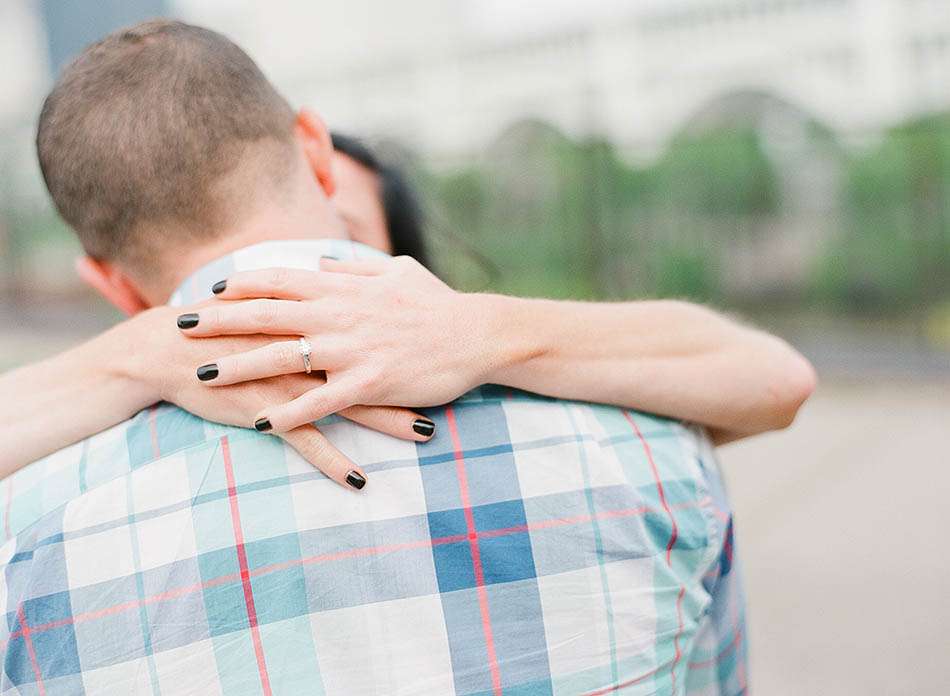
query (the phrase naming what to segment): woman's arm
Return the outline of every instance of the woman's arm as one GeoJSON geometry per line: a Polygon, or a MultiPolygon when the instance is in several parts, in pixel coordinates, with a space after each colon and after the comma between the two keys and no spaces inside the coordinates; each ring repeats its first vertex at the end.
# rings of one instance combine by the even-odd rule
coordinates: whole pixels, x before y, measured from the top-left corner
{"type": "MultiPolygon", "coordinates": [[[[278,269],[242,273],[228,279],[221,299],[266,298],[244,303],[220,303],[202,310],[200,323],[186,332],[194,337],[257,332],[309,335],[316,348],[315,359],[328,372],[330,383],[285,405],[260,412],[278,431],[354,402],[432,405],[447,402],[472,387],[489,381],[557,397],[613,404],[697,422],[711,428],[717,443],[787,426],[814,387],[815,375],[807,361],[780,339],[735,323],[701,306],[675,301],[612,303],[565,302],[457,293],[409,258],[354,262],[323,261],[324,273],[278,269]]],[[[219,378],[208,385],[223,385],[283,372],[269,352],[280,353],[281,342],[250,355],[225,357],[218,361],[219,378]]]]}
{"type": "Polygon", "coordinates": [[[125,368],[130,348],[129,323],[122,323],[87,342],[60,354],[0,375],[0,477],[4,477],[26,464],[123,421],[156,401],[149,387],[139,380],[133,379],[125,368]]]}
{"type": "MultiPolygon", "coordinates": [[[[270,343],[266,337],[233,337],[215,345],[204,345],[185,339],[173,324],[181,310],[162,307],[143,312],[81,345],[50,358],[0,375],[0,478],[37,459],[119,423],[151,404],[167,400],[204,418],[227,424],[251,426],[253,414],[265,404],[276,405],[298,397],[325,381],[320,375],[295,374],[213,391],[201,388],[194,365],[206,362],[209,355],[251,350],[270,343]]],[[[366,480],[366,475],[307,422],[280,436],[329,477],[348,486],[348,475],[354,471],[366,480]]],[[[431,421],[402,408],[354,406],[339,414],[363,425],[407,440],[426,441],[432,437],[431,421]]],[[[299,351],[293,358],[303,365],[299,351]]]]}
{"type": "Polygon", "coordinates": [[[808,362],[783,341],[764,332],[745,327],[706,308],[686,302],[665,300],[616,303],[588,303],[521,299],[492,295],[470,296],[473,314],[485,317],[486,344],[492,351],[490,381],[561,398],[585,400],[613,404],[696,422],[707,426],[717,444],[789,426],[798,410],[814,389],[816,375],[808,362]]]}

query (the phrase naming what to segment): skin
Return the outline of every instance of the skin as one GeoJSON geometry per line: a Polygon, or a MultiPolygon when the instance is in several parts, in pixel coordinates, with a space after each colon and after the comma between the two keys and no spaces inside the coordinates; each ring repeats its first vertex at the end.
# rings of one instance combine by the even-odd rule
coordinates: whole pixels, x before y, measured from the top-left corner
{"type": "MultiPolygon", "coordinates": [[[[0,399],[0,475],[5,476],[35,460],[122,421],[155,402],[168,401],[206,419],[233,425],[249,426],[262,403],[277,404],[322,382],[323,374],[295,375],[235,386],[223,395],[213,395],[196,380],[193,364],[207,361],[209,349],[187,341],[173,327],[180,310],[161,306],[177,286],[197,268],[234,250],[268,239],[346,238],[345,226],[328,198],[335,193],[330,136],[319,117],[305,110],[298,114],[295,129],[295,169],[280,193],[248,187],[241,170],[218,184],[222,189],[238,188],[250,209],[228,234],[191,247],[185,256],[170,250],[155,262],[156,272],[146,272],[121,262],[83,258],[76,264],[81,277],[131,318],[90,341],[55,357],[0,375],[0,393],[17,397],[0,399]],[[73,410],[63,419],[63,404],[82,403],[85,407],[73,410]]],[[[351,471],[366,476],[314,427],[308,424],[279,435],[329,477],[344,486],[351,471]]],[[[341,411],[342,416],[404,439],[424,441],[432,437],[416,433],[412,425],[423,416],[398,408],[360,407],[341,411]]],[[[213,354],[264,345],[269,339],[264,336],[225,340],[213,354]]],[[[142,233],[162,234],[159,228],[142,233]]]]}
{"type": "Polygon", "coordinates": [[[381,198],[379,177],[375,173],[350,157],[334,151],[332,163],[336,184],[336,189],[332,199],[350,239],[389,253],[393,252],[381,198]]]}
{"type": "MultiPolygon", "coordinates": [[[[346,262],[323,259],[321,273],[283,268],[233,274],[217,302],[200,310],[200,324],[182,332],[194,338],[264,333],[280,336],[307,335],[320,349],[313,358],[328,374],[328,383],[279,406],[263,409],[256,417],[269,419],[276,431],[290,429],[356,403],[426,406],[442,404],[483,383],[502,384],[560,398],[608,403],[704,423],[721,443],[789,425],[816,385],[812,366],[784,342],[763,332],[735,325],[707,309],[684,302],[664,301],[613,303],[564,302],[456,292],[409,257],[346,262]]],[[[293,342],[284,340],[247,352],[217,358],[219,376],[206,385],[227,385],[300,370],[293,342]]]]}
{"type": "Polygon", "coordinates": [[[119,263],[85,259],[79,263],[80,274],[116,306],[135,316],[92,340],[54,358],[0,376],[0,393],[17,395],[17,399],[0,399],[0,475],[128,418],[146,406],[165,399],[210,420],[247,426],[266,415],[277,433],[333,479],[342,482],[349,471],[357,469],[309,424],[312,418],[342,410],[345,416],[399,436],[424,441],[410,427],[418,415],[390,406],[442,404],[478,384],[490,381],[557,397],[615,404],[706,424],[719,443],[787,426],[816,383],[809,363],[778,338],[734,323],[703,307],[680,302],[576,303],[457,293],[410,259],[360,264],[328,263],[323,274],[280,270],[234,275],[221,296],[201,306],[176,309],[160,306],[181,280],[205,263],[241,247],[264,240],[344,236],[385,249],[389,246],[375,175],[343,155],[333,155],[327,131],[316,115],[301,111],[296,127],[299,167],[282,196],[259,195],[239,226],[180,257],[170,253],[157,277],[148,277],[119,263]],[[272,335],[312,337],[322,351],[314,356],[314,368],[325,369],[329,383],[299,373],[303,363],[272,335]],[[196,330],[181,333],[173,323],[181,312],[196,312],[202,317],[196,330]],[[197,380],[196,367],[213,362],[219,365],[219,378],[210,383],[197,380]],[[85,407],[62,419],[63,403],[83,403],[85,407]],[[261,315],[261,297],[280,298],[261,315]]]}

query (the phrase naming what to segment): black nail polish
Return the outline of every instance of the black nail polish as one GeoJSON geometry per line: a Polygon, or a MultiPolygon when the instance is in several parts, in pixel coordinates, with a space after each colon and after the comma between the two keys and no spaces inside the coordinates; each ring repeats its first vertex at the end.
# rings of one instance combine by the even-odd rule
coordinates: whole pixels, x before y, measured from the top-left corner
{"type": "Polygon", "coordinates": [[[196,327],[199,322],[199,315],[195,313],[188,313],[179,316],[177,319],[177,326],[181,329],[188,329],[196,327]]]}
{"type": "Polygon", "coordinates": [[[217,378],[219,374],[219,370],[217,364],[210,364],[204,365],[197,368],[197,376],[200,381],[209,381],[217,378]]]}
{"type": "Polygon", "coordinates": [[[227,280],[222,280],[217,282],[212,286],[211,290],[213,294],[220,294],[226,289],[227,285],[227,280]]]}
{"type": "Polygon", "coordinates": [[[345,480],[350,486],[358,490],[362,489],[367,483],[366,479],[355,470],[348,473],[345,480]]]}
{"type": "Polygon", "coordinates": [[[435,429],[435,425],[431,420],[421,418],[414,421],[411,428],[418,434],[427,437],[433,435],[435,429]]]}
{"type": "Polygon", "coordinates": [[[262,418],[257,420],[254,424],[255,429],[259,432],[266,432],[272,429],[272,425],[268,418],[262,418]]]}

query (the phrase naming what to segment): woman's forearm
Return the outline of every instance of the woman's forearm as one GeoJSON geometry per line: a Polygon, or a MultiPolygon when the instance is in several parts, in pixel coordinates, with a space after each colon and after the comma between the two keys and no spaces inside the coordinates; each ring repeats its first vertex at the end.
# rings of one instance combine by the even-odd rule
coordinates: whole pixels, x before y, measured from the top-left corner
{"type": "MultiPolygon", "coordinates": [[[[349,261],[323,259],[320,272],[261,270],[233,274],[201,322],[182,329],[191,339],[259,330],[303,335],[319,346],[330,379],[326,385],[266,411],[267,421],[278,433],[322,417],[352,403],[428,405],[445,404],[476,385],[494,382],[556,397],[625,406],[703,424],[719,443],[788,425],[814,387],[815,375],[807,361],[781,340],[730,321],[701,306],[675,301],[588,303],[529,300],[492,295],[457,293],[410,258],[349,261]]],[[[248,352],[216,360],[221,385],[287,372],[299,363],[291,346],[275,344],[270,359],[248,352]]]]}
{"type": "MultiPolygon", "coordinates": [[[[196,343],[181,335],[176,322],[180,309],[159,306],[140,313],[86,343],[46,360],[0,375],[0,478],[35,460],[128,419],[143,408],[160,401],[168,401],[204,419],[225,424],[252,426],[257,412],[268,405],[286,402],[325,382],[316,376],[294,375],[209,390],[199,378],[196,370],[213,356],[269,346],[271,339],[266,336],[233,336],[196,343]]],[[[280,436],[325,475],[343,485],[360,489],[350,475],[356,472],[366,483],[363,473],[310,423],[280,436]]],[[[357,406],[340,410],[341,416],[391,436],[423,443],[433,436],[433,424],[421,415],[405,409],[357,406]]]]}
{"type": "Polygon", "coordinates": [[[489,295],[469,296],[482,310],[475,313],[484,318],[491,381],[551,396],[613,404],[700,423],[708,427],[718,443],[788,426],[814,387],[815,374],[807,361],[780,339],[733,322],[704,307],[680,301],[647,301],[620,303],[589,303],[523,299],[489,295]]]}
{"type": "Polygon", "coordinates": [[[130,377],[134,343],[128,335],[127,321],[83,344],[47,359],[0,375],[0,477],[4,477],[24,465],[122,421],[157,400],[146,386],[130,377]]]}

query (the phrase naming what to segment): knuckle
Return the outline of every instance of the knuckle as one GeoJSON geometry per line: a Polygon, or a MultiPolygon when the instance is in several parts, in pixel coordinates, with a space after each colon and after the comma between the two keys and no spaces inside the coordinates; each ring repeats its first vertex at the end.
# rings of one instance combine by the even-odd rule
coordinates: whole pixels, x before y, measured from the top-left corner
{"type": "Polygon", "coordinates": [[[299,413],[302,420],[312,421],[322,416],[322,412],[328,407],[328,401],[326,397],[326,387],[318,387],[308,392],[305,396],[298,400],[297,408],[294,413],[299,413]]]}
{"type": "Polygon", "coordinates": [[[286,433],[285,439],[303,456],[316,466],[321,467],[331,458],[332,452],[328,442],[314,428],[306,427],[286,433]]]}
{"type": "Polygon", "coordinates": [[[314,458],[326,461],[332,460],[333,450],[329,442],[314,430],[307,434],[307,447],[310,453],[314,458]]]}
{"type": "Polygon", "coordinates": [[[199,325],[204,324],[204,329],[210,331],[215,331],[220,330],[223,326],[223,321],[220,309],[217,307],[211,307],[202,311],[201,321],[199,325]]]}
{"type": "Polygon", "coordinates": [[[335,328],[342,329],[350,329],[356,326],[359,312],[358,305],[356,307],[344,306],[337,304],[320,307],[319,313],[325,317],[329,325],[335,328]]]}
{"type": "Polygon", "coordinates": [[[267,281],[270,287],[277,288],[277,289],[284,288],[289,283],[290,275],[286,268],[277,267],[269,270],[267,274],[267,281]]]}
{"type": "Polygon", "coordinates": [[[343,330],[351,330],[366,325],[369,319],[369,315],[368,311],[362,308],[353,308],[351,309],[342,311],[336,320],[336,326],[343,330]]]}
{"type": "Polygon", "coordinates": [[[324,392],[321,402],[323,406],[324,412],[328,414],[337,413],[342,410],[351,405],[352,400],[348,391],[338,389],[330,390],[324,387],[322,391],[324,392]]]}
{"type": "Polygon", "coordinates": [[[363,306],[376,307],[378,303],[386,301],[392,298],[394,290],[398,285],[392,277],[388,278],[384,277],[377,277],[373,278],[369,278],[361,290],[360,304],[363,306]]]}
{"type": "Polygon", "coordinates": [[[393,408],[386,409],[385,420],[391,432],[400,432],[406,430],[411,414],[401,409],[393,408]]]}
{"type": "Polygon", "coordinates": [[[251,316],[254,321],[262,327],[269,327],[273,325],[277,318],[277,306],[273,301],[267,300],[252,300],[251,316]]]}
{"type": "Polygon", "coordinates": [[[283,370],[289,370],[298,367],[298,363],[301,368],[304,362],[300,356],[297,343],[281,342],[274,345],[274,354],[277,367],[283,370]]]}
{"type": "Polygon", "coordinates": [[[249,398],[249,402],[258,407],[262,404],[266,407],[271,407],[280,402],[272,386],[266,382],[262,381],[255,381],[245,385],[245,390],[249,398]]]}
{"type": "Polygon", "coordinates": [[[315,302],[311,306],[315,315],[322,317],[328,326],[334,329],[352,329],[357,323],[357,319],[360,313],[364,312],[362,303],[350,300],[355,299],[351,297],[339,302],[332,302],[325,300],[315,302]]]}
{"type": "Polygon", "coordinates": [[[358,381],[357,389],[361,395],[375,397],[381,394],[384,388],[385,382],[385,373],[380,370],[375,369],[366,371],[358,381]]]}

